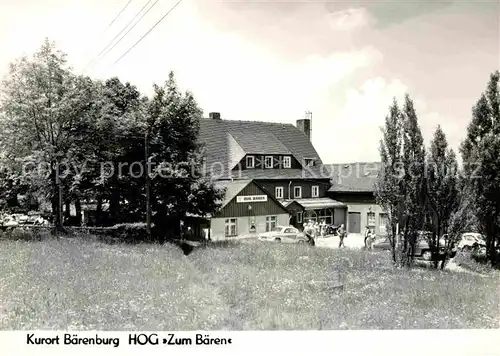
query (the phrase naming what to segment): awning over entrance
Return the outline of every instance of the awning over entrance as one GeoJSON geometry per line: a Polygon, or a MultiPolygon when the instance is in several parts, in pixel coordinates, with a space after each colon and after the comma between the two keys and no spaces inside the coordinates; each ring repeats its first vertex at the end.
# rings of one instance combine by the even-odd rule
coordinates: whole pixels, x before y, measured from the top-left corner
{"type": "Polygon", "coordinates": [[[299,199],[293,200],[302,206],[303,206],[306,211],[310,210],[314,210],[332,208],[343,208],[348,207],[343,203],[339,202],[330,198],[324,197],[326,198],[321,198],[299,199]]]}
{"type": "Polygon", "coordinates": [[[345,224],[345,213],[347,206],[343,203],[327,197],[322,198],[312,198],[288,200],[281,200],[280,203],[288,209],[293,216],[291,220],[295,222],[291,225],[298,227],[302,227],[302,224],[308,222],[323,222],[328,225],[335,224],[339,225],[343,223],[345,224]]]}

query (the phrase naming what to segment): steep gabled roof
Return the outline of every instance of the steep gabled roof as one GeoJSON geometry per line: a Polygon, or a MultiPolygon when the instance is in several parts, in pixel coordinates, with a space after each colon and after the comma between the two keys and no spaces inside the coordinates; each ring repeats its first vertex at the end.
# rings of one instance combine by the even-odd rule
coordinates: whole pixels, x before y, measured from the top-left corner
{"type": "Polygon", "coordinates": [[[223,206],[227,205],[230,201],[248,185],[252,180],[225,180],[223,181],[217,181],[215,184],[216,187],[220,189],[225,189],[225,194],[223,202],[222,201],[223,206]]]}
{"type": "Polygon", "coordinates": [[[266,130],[262,130],[255,135],[256,132],[250,130],[255,129],[254,125],[249,125],[245,122],[240,125],[235,125],[232,123],[228,125],[229,131],[231,135],[247,154],[251,154],[264,153],[273,155],[286,154],[291,154],[292,152],[270,131],[266,130]]]}
{"type": "Polygon", "coordinates": [[[339,164],[332,164],[328,165],[331,172],[332,182],[331,180],[332,185],[329,190],[329,192],[353,192],[363,193],[374,192],[376,180],[381,169],[381,162],[355,162],[357,163],[339,164]]]}
{"type": "Polygon", "coordinates": [[[234,137],[233,135],[229,134],[228,134],[227,138],[228,160],[229,167],[233,167],[237,165],[245,156],[245,151],[234,137]]]}
{"type": "MultiPolygon", "coordinates": [[[[321,159],[308,138],[303,132],[291,124],[274,123],[254,121],[240,121],[209,119],[201,119],[200,126],[199,142],[204,144],[207,150],[206,161],[207,167],[212,167],[211,173],[216,174],[224,173],[225,176],[246,154],[272,154],[293,155],[301,164],[305,158],[315,159],[316,165],[321,165],[321,159]]],[[[272,170],[266,170],[267,174],[272,170]]]]}

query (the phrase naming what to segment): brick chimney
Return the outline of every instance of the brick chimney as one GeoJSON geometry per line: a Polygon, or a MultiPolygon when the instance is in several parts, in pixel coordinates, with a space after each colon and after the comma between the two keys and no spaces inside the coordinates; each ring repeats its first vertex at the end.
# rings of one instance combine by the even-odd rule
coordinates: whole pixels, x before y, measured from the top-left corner
{"type": "Polygon", "coordinates": [[[301,131],[305,133],[309,140],[311,140],[311,129],[312,131],[311,125],[312,113],[307,111],[304,119],[300,119],[296,121],[296,127],[301,131]]]}
{"type": "Polygon", "coordinates": [[[213,112],[209,113],[209,118],[212,119],[217,120],[221,120],[220,113],[218,112],[213,112]]]}

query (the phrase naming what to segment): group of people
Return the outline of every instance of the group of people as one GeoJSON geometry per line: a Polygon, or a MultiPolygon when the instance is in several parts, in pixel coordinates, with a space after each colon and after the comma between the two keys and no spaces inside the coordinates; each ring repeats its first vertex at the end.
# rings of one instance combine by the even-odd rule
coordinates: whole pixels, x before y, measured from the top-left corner
{"type": "Polygon", "coordinates": [[[309,219],[308,223],[304,223],[303,228],[304,226],[304,231],[307,229],[314,238],[320,236],[322,237],[326,235],[326,230],[328,226],[323,219],[319,224],[317,221],[314,222],[310,220],[309,219]]]}
{"type": "MultiPolygon", "coordinates": [[[[304,232],[308,239],[310,244],[314,246],[315,244],[315,238],[319,236],[322,237],[326,235],[326,231],[328,226],[323,219],[320,223],[309,220],[309,222],[304,224],[304,232]]],[[[344,246],[344,239],[346,236],[346,231],[343,223],[337,230],[337,233],[340,239],[339,244],[339,248],[344,246]]]]}
{"type": "MultiPolygon", "coordinates": [[[[326,229],[328,225],[326,225],[323,220],[320,223],[309,220],[308,222],[304,224],[304,232],[308,239],[310,244],[314,246],[316,237],[324,237],[326,229]]],[[[370,226],[366,226],[364,237],[364,245],[366,249],[372,249],[372,246],[376,238],[375,232],[370,226]]],[[[345,247],[344,240],[347,234],[343,223],[337,230],[337,234],[339,237],[339,248],[345,247]]]]}

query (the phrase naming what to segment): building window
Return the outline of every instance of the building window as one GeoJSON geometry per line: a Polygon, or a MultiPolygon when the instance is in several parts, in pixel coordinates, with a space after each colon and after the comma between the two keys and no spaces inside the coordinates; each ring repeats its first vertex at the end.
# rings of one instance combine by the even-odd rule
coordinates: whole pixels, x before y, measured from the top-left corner
{"type": "Polygon", "coordinates": [[[302,212],[298,212],[297,215],[297,223],[302,223],[303,219],[303,214],[302,212]]]}
{"type": "Polygon", "coordinates": [[[305,161],[305,166],[314,166],[314,160],[312,159],[307,158],[303,161],[305,161]]]}
{"type": "Polygon", "coordinates": [[[265,159],[265,168],[273,168],[273,157],[271,156],[266,156],[265,159]]]}
{"type": "Polygon", "coordinates": [[[275,216],[267,216],[266,219],[266,232],[273,231],[276,227],[277,217],[275,216]]]}
{"type": "Polygon", "coordinates": [[[304,223],[312,222],[316,222],[317,220],[317,213],[313,210],[309,210],[304,212],[303,219],[304,223]]]}
{"type": "Polygon", "coordinates": [[[333,223],[333,216],[334,214],[332,209],[327,209],[318,210],[316,211],[319,216],[319,221],[320,223],[323,222],[328,225],[334,224],[333,223]]]}
{"type": "Polygon", "coordinates": [[[291,168],[291,157],[289,156],[284,156],[283,159],[283,168],[291,168]]]}
{"type": "Polygon", "coordinates": [[[312,197],[319,197],[319,186],[312,186],[312,197]]]}
{"type": "Polygon", "coordinates": [[[302,190],[301,186],[295,186],[294,189],[294,198],[301,198],[302,196],[302,190]]]}
{"type": "Polygon", "coordinates": [[[236,219],[225,219],[225,237],[230,237],[237,236],[237,232],[236,219]]]}
{"type": "Polygon", "coordinates": [[[367,215],[367,225],[370,227],[375,227],[375,213],[371,212],[368,212],[367,215]]]}
{"type": "Polygon", "coordinates": [[[385,213],[380,213],[379,216],[379,226],[380,232],[386,233],[385,232],[387,231],[388,219],[388,215],[385,213]]]}
{"type": "Polygon", "coordinates": [[[276,187],[275,190],[275,198],[278,199],[283,199],[284,193],[284,188],[282,187],[276,187]]]}
{"type": "Polygon", "coordinates": [[[255,166],[255,161],[254,156],[247,156],[246,159],[246,168],[254,168],[255,166]]]}

